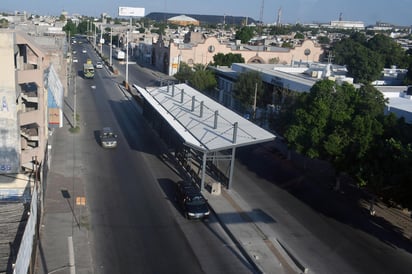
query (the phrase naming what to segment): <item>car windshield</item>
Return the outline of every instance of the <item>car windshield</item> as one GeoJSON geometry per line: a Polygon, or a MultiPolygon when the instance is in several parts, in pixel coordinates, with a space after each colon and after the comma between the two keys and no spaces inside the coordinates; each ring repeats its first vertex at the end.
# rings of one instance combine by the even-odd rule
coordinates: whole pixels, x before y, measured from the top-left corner
{"type": "Polygon", "coordinates": [[[107,132],[103,133],[102,137],[105,138],[113,138],[114,136],[115,135],[111,132],[107,132]]]}
{"type": "Polygon", "coordinates": [[[200,205],[205,204],[206,201],[205,200],[202,196],[193,196],[195,197],[190,197],[192,198],[187,201],[187,204],[192,205],[200,205]]]}

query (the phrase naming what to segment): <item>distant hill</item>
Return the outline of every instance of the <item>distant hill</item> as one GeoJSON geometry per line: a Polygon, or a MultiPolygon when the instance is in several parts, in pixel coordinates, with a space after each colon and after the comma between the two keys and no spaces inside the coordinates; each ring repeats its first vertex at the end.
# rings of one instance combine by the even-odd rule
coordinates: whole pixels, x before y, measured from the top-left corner
{"type": "MultiPolygon", "coordinates": [[[[246,18],[247,17],[236,16],[230,16],[226,15],[224,19],[224,15],[209,15],[189,14],[184,14],[185,15],[193,18],[197,20],[202,24],[222,24],[225,19],[226,24],[233,25],[241,25],[246,18]]],[[[145,16],[145,17],[158,22],[166,21],[168,19],[175,16],[183,15],[183,14],[173,13],[152,12],[145,16]]],[[[252,18],[247,18],[248,24],[253,23],[257,24],[257,21],[252,18]]]]}

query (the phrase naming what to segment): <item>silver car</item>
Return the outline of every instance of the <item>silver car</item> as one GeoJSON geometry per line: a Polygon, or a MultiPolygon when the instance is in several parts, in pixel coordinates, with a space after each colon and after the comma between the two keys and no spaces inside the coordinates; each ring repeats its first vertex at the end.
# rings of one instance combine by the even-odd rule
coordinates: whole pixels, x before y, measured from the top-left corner
{"type": "Polygon", "coordinates": [[[117,147],[117,136],[110,127],[104,127],[100,132],[100,138],[101,144],[103,148],[113,148],[117,147]]]}

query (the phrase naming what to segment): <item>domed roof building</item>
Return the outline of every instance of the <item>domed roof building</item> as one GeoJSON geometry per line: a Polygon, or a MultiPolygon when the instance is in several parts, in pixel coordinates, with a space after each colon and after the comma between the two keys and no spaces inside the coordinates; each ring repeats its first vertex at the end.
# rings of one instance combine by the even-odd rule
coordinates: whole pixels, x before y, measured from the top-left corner
{"type": "Polygon", "coordinates": [[[182,26],[186,26],[190,25],[199,26],[199,21],[191,17],[184,15],[180,15],[168,19],[167,21],[168,23],[177,25],[182,26]]]}

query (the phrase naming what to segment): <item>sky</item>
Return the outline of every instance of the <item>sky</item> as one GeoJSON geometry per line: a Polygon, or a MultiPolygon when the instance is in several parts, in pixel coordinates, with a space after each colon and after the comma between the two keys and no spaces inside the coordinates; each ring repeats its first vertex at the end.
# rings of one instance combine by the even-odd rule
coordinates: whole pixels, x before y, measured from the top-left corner
{"type": "Polygon", "coordinates": [[[118,7],[136,7],[145,9],[145,14],[152,12],[165,12],[181,14],[194,14],[238,16],[250,17],[256,20],[262,18],[264,23],[273,23],[277,21],[279,9],[281,12],[281,23],[328,23],[339,18],[342,13],[342,20],[351,21],[362,21],[367,25],[374,24],[378,21],[401,26],[412,26],[411,12],[412,8],[412,0],[285,0],[170,0],[123,0],[119,1],[107,0],[0,0],[0,11],[5,12],[24,11],[41,15],[60,15],[62,11],[66,11],[70,14],[76,14],[99,17],[101,13],[106,13],[113,17],[118,17],[118,7]]]}

